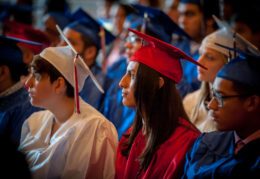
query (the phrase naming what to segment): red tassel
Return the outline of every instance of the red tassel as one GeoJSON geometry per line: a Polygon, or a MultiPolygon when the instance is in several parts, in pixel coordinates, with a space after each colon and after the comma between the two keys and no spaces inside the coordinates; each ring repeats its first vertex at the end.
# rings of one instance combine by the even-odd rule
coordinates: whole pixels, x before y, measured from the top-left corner
{"type": "Polygon", "coordinates": [[[103,27],[101,25],[100,28],[100,34],[99,32],[101,43],[100,41],[102,53],[102,70],[105,74],[106,73],[106,69],[107,63],[105,47],[105,32],[103,27]]]}
{"type": "Polygon", "coordinates": [[[79,115],[80,114],[79,103],[79,94],[78,96],[79,92],[78,87],[78,83],[77,68],[77,62],[76,62],[78,58],[78,54],[77,54],[75,59],[74,60],[74,74],[75,80],[74,78],[75,82],[75,94],[76,102],[75,100],[76,104],[76,111],[79,115]]]}

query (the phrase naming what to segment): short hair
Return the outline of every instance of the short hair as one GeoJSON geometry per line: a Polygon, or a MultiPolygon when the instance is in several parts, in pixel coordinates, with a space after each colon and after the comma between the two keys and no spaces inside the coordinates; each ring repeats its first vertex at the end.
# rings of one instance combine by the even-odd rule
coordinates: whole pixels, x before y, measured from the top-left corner
{"type": "Polygon", "coordinates": [[[74,96],[74,88],[72,86],[60,72],[51,64],[46,60],[39,55],[35,55],[33,60],[31,64],[30,65],[31,68],[37,72],[41,74],[47,74],[50,78],[50,82],[52,83],[60,77],[64,78],[67,87],[66,91],[66,95],[69,97],[73,98],[74,96]]]}
{"type": "Polygon", "coordinates": [[[93,46],[96,47],[97,51],[95,57],[95,59],[98,54],[98,49],[99,51],[98,45],[91,40],[91,39],[81,34],[81,38],[83,42],[84,46],[83,47],[83,51],[89,47],[93,46]]]}
{"type": "Polygon", "coordinates": [[[232,17],[231,21],[232,23],[236,22],[240,22],[245,24],[248,25],[248,26],[253,33],[255,33],[260,32],[260,24],[258,23],[256,23],[256,19],[259,19],[260,17],[259,10],[256,8],[250,7],[246,9],[241,9],[241,11],[236,12],[232,17]]]}
{"type": "Polygon", "coordinates": [[[19,63],[11,62],[7,60],[0,59],[0,66],[7,66],[9,69],[11,76],[11,77],[14,82],[18,82],[19,81],[21,76],[24,75],[24,76],[28,75],[28,68],[27,64],[23,63],[19,63]]]}
{"type": "Polygon", "coordinates": [[[126,16],[127,16],[132,13],[136,12],[136,11],[131,5],[120,2],[119,3],[118,5],[122,8],[123,8],[125,15],[126,16]]]}
{"type": "Polygon", "coordinates": [[[248,93],[248,96],[252,95],[256,95],[260,96],[260,86],[256,87],[253,88],[242,84],[236,83],[232,81],[232,89],[235,91],[240,94],[244,94],[247,95],[248,93]]]}

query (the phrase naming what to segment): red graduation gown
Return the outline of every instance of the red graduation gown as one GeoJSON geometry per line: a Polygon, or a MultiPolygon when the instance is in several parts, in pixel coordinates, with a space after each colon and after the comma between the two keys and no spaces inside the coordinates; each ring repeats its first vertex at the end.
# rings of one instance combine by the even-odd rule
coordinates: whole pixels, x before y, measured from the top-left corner
{"type": "MultiPolygon", "coordinates": [[[[153,157],[150,164],[146,170],[141,172],[138,176],[138,178],[150,178],[181,178],[184,169],[185,157],[187,151],[191,148],[199,133],[193,126],[186,121],[182,119],[179,120],[179,125],[168,140],[163,143],[156,152],[153,157]]],[[[123,137],[120,141],[118,146],[116,166],[116,179],[124,179],[128,178],[130,179],[135,178],[140,168],[140,163],[136,160],[143,150],[145,146],[146,142],[145,136],[142,135],[142,130],[136,137],[130,151],[128,158],[127,158],[120,153],[123,148],[122,144],[127,139],[123,137]]]]}

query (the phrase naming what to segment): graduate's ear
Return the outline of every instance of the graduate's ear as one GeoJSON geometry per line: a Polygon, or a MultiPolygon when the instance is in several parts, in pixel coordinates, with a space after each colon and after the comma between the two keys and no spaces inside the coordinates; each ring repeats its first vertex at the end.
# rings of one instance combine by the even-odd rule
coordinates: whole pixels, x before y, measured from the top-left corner
{"type": "Polygon", "coordinates": [[[0,66],[0,81],[6,80],[7,77],[10,76],[10,72],[9,68],[5,65],[1,65],[3,66],[0,66]]]}
{"type": "Polygon", "coordinates": [[[55,80],[54,84],[55,82],[55,90],[56,94],[64,94],[62,93],[66,92],[66,83],[64,78],[63,77],[59,77],[57,78],[59,79],[55,80]]]}
{"type": "Polygon", "coordinates": [[[164,84],[164,79],[161,77],[159,77],[159,90],[164,84]]]}
{"type": "Polygon", "coordinates": [[[32,60],[34,55],[33,51],[28,48],[21,45],[18,45],[20,49],[23,53],[23,62],[27,64],[29,64],[32,60]]]}
{"type": "Polygon", "coordinates": [[[246,99],[246,100],[245,104],[247,108],[247,111],[251,112],[252,111],[256,111],[254,110],[259,109],[260,103],[260,97],[257,95],[253,95],[249,97],[246,99]]]}
{"type": "Polygon", "coordinates": [[[84,58],[85,61],[88,66],[90,67],[95,63],[95,59],[97,52],[97,48],[94,46],[90,46],[85,49],[83,54],[84,58]]]}

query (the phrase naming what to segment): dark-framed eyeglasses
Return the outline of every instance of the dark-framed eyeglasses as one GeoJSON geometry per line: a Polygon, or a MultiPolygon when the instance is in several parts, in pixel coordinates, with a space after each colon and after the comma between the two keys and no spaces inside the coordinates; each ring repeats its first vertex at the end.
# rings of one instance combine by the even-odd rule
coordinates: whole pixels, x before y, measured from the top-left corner
{"type": "Polygon", "coordinates": [[[217,92],[216,92],[212,87],[211,92],[212,97],[216,100],[218,107],[222,108],[223,106],[224,99],[233,98],[237,97],[239,98],[248,97],[251,95],[249,94],[243,94],[231,95],[223,96],[217,92]]]}

